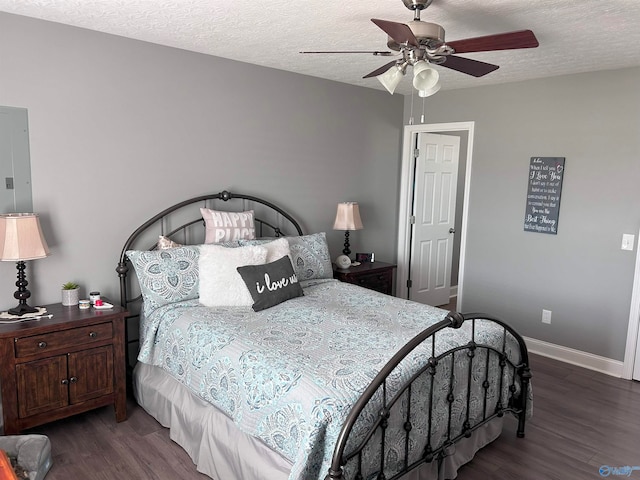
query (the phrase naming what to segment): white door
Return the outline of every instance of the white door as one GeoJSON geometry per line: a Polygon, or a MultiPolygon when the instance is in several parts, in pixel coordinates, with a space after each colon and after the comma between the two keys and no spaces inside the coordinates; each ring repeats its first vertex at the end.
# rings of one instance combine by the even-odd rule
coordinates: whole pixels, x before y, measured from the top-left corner
{"type": "Polygon", "coordinates": [[[416,160],[413,206],[414,223],[412,230],[411,253],[409,276],[410,281],[409,299],[434,306],[449,304],[451,281],[451,268],[453,248],[459,147],[460,141],[459,137],[419,132],[417,142],[418,154],[416,160]]]}

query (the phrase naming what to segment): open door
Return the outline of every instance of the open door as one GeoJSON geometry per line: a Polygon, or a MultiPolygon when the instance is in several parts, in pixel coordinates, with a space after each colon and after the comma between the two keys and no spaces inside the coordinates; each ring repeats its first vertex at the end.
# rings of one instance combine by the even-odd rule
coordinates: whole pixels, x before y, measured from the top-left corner
{"type": "Polygon", "coordinates": [[[450,302],[452,263],[455,229],[456,195],[460,141],[460,137],[420,132],[417,137],[417,142],[413,204],[410,264],[408,281],[409,299],[434,306],[444,305],[450,302]]]}
{"type": "Polygon", "coordinates": [[[416,181],[416,150],[418,146],[417,139],[420,134],[435,133],[441,135],[457,136],[461,139],[460,148],[460,165],[458,173],[459,183],[457,187],[458,197],[457,201],[458,219],[454,235],[458,237],[454,254],[454,265],[460,265],[454,273],[454,280],[457,280],[457,292],[449,292],[457,296],[457,310],[464,311],[464,298],[463,294],[465,253],[466,247],[467,218],[469,207],[469,195],[471,176],[475,123],[471,122],[456,122],[451,123],[408,125],[404,126],[403,150],[400,183],[399,215],[396,296],[403,298],[410,298],[409,285],[414,283],[410,279],[412,256],[413,234],[414,225],[411,220],[414,215],[414,185],[416,181]]]}

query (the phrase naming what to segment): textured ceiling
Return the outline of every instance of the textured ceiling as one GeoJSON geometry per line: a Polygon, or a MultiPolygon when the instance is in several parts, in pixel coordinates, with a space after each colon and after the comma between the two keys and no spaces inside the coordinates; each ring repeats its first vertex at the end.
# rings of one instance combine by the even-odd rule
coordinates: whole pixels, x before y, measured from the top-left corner
{"type": "MultiPolygon", "coordinates": [[[[386,34],[371,22],[371,17],[406,23],[414,17],[400,0],[309,0],[302,2],[287,0],[266,0],[246,3],[227,0],[0,0],[0,11],[23,15],[255,64],[372,88],[384,89],[375,78],[361,79],[365,75],[392,59],[365,54],[301,55],[300,50],[386,50],[386,34]]],[[[443,25],[447,41],[523,29],[533,29],[541,45],[535,49],[475,53],[464,56],[499,65],[500,69],[479,79],[440,66],[442,89],[453,89],[589,71],[640,66],[640,0],[436,0],[422,14],[420,19],[443,25]]],[[[406,77],[397,89],[397,93],[411,93],[411,83],[406,77]]]]}

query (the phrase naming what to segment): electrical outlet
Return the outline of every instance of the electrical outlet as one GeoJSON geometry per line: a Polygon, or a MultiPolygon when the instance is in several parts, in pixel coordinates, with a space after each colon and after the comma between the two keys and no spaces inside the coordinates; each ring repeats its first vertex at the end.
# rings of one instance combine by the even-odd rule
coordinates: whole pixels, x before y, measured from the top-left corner
{"type": "Polygon", "coordinates": [[[551,324],[551,316],[552,312],[549,310],[543,309],[542,312],[542,323],[549,324],[551,324]]]}
{"type": "Polygon", "coordinates": [[[633,234],[623,234],[622,241],[621,249],[623,250],[627,250],[632,251],[633,249],[635,237],[633,234]]]}

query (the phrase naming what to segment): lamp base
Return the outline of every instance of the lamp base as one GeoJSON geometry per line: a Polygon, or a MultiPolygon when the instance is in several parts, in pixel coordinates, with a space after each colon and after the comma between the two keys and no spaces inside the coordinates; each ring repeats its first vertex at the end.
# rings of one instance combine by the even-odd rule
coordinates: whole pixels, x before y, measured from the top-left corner
{"type": "Polygon", "coordinates": [[[19,305],[14,308],[8,310],[8,313],[13,315],[20,316],[27,314],[34,313],[38,312],[38,309],[30,306],[25,303],[24,304],[20,303],[19,305]]]}
{"type": "Polygon", "coordinates": [[[342,253],[348,257],[350,256],[351,252],[350,247],[349,236],[350,234],[348,230],[346,230],[345,233],[345,237],[344,248],[342,251],[342,253]]]}
{"type": "Polygon", "coordinates": [[[14,294],[15,299],[19,300],[19,304],[15,308],[8,310],[8,313],[19,316],[29,313],[34,313],[39,310],[26,304],[27,300],[31,295],[31,292],[26,288],[28,284],[24,273],[26,266],[24,261],[18,261],[16,266],[18,272],[16,286],[18,286],[18,290],[14,294]]]}

